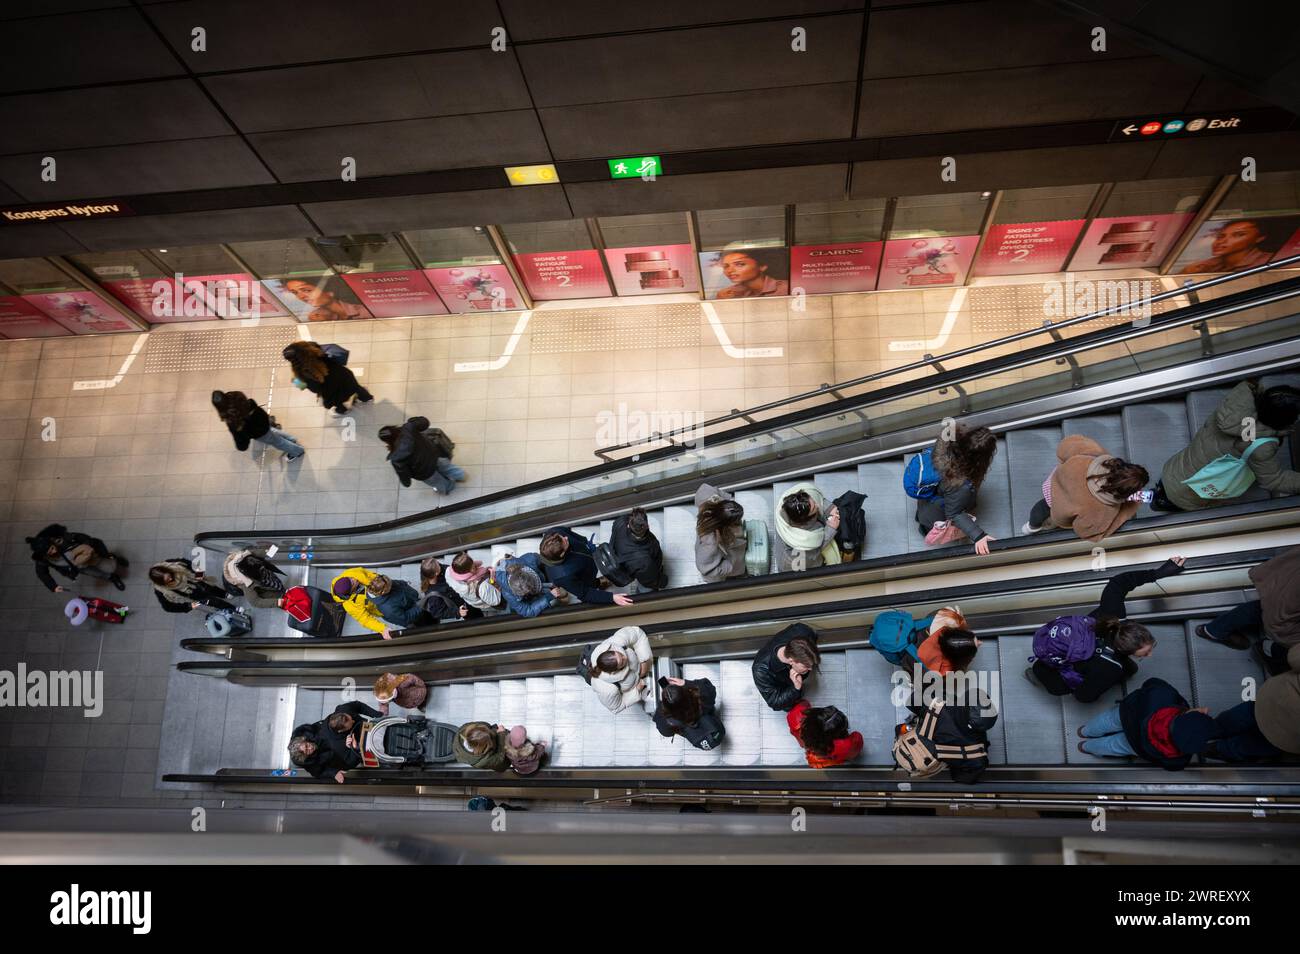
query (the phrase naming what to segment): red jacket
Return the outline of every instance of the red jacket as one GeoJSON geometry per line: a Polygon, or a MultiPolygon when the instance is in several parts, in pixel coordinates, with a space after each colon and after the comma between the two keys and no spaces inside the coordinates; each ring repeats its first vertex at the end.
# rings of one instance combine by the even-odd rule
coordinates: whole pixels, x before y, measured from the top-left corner
{"type": "MultiPolygon", "coordinates": [[[[855,731],[845,738],[835,740],[830,755],[821,755],[805,750],[806,760],[811,767],[821,769],[835,766],[854,759],[861,753],[863,746],[863,736],[855,731]]],[[[802,726],[808,710],[812,708],[808,700],[800,700],[787,714],[787,722],[791,733],[801,746],[804,744],[801,735],[802,726]]]]}

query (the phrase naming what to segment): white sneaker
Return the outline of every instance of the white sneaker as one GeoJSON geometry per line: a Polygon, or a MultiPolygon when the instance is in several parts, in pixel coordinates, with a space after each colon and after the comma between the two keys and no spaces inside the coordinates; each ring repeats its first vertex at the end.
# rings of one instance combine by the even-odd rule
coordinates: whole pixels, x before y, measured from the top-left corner
{"type": "Polygon", "coordinates": [[[1047,529],[1044,525],[1036,528],[1031,526],[1027,520],[1020,529],[1020,535],[1029,535],[1037,533],[1047,529]]]}

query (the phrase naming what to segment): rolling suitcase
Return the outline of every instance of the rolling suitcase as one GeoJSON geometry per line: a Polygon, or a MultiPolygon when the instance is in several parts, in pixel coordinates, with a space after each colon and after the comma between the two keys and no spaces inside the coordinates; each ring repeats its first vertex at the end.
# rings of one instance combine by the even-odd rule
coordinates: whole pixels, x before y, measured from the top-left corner
{"type": "Polygon", "coordinates": [[[747,545],[745,555],[745,561],[747,573],[752,576],[764,575],[770,572],[770,559],[768,533],[767,525],[764,521],[755,519],[744,521],[747,538],[747,545]]]}
{"type": "Polygon", "coordinates": [[[253,621],[249,615],[238,610],[220,610],[209,615],[205,623],[208,633],[214,637],[221,638],[240,636],[251,632],[253,628],[253,621]]]}

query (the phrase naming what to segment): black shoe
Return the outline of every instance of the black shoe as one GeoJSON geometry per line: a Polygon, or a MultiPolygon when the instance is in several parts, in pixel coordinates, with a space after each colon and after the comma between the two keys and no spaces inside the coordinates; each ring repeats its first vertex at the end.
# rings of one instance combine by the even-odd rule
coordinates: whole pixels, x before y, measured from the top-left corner
{"type": "Polygon", "coordinates": [[[1216,741],[1211,741],[1201,753],[1205,759],[1220,761],[1229,761],[1220,753],[1216,741]]]}
{"type": "Polygon", "coordinates": [[[1265,671],[1271,676],[1279,675],[1289,671],[1289,667],[1284,658],[1280,659],[1264,651],[1262,642],[1253,642],[1250,648],[1253,656],[1265,671]]]}
{"type": "Polygon", "coordinates": [[[115,574],[109,577],[111,583],[115,586],[118,591],[125,591],[125,583],[115,574]]]}
{"type": "Polygon", "coordinates": [[[348,412],[348,408],[342,404],[331,409],[332,413],[338,416],[345,416],[348,412]]]}
{"type": "Polygon", "coordinates": [[[130,564],[127,559],[114,554],[113,558],[119,568],[128,568],[130,564]]]}
{"type": "Polygon", "coordinates": [[[1239,632],[1234,632],[1225,639],[1221,639],[1211,634],[1204,624],[1197,626],[1194,631],[1196,636],[1218,644],[1226,646],[1235,650],[1244,651],[1250,647],[1250,640],[1243,634],[1239,632]]]}

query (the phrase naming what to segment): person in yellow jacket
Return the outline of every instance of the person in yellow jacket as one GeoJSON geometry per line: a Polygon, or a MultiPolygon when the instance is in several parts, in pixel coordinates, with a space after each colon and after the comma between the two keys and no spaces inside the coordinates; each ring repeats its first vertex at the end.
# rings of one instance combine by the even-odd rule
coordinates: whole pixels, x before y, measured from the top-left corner
{"type": "Polygon", "coordinates": [[[380,634],[385,639],[391,639],[392,635],[383,618],[376,610],[368,596],[367,587],[378,574],[365,568],[355,567],[346,570],[331,581],[331,592],[335,601],[342,604],[348,614],[368,629],[380,634]]]}

